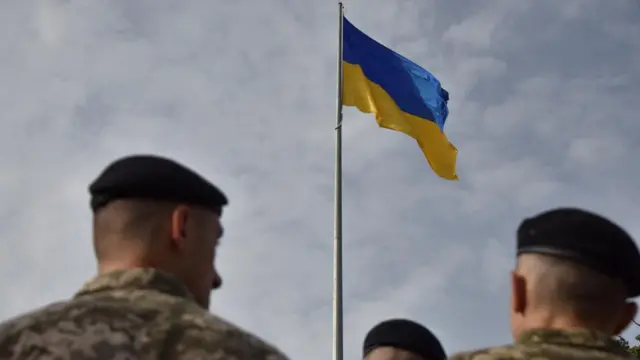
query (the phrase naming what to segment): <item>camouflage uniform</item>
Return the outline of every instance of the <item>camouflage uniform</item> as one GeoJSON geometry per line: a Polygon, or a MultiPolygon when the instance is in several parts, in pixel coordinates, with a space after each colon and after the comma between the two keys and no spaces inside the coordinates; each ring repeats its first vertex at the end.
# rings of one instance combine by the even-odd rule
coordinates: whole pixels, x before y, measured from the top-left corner
{"type": "Polygon", "coordinates": [[[53,304],[0,325],[0,359],[173,359],[246,360],[287,360],[286,356],[262,340],[211,314],[196,304],[188,290],[175,277],[153,269],[135,269],[115,272],[100,276],[89,282],[69,301],[53,304]]]}
{"type": "Polygon", "coordinates": [[[519,341],[512,345],[490,348],[457,354],[451,357],[450,360],[509,360],[513,359],[524,360],[571,360],[575,359],[586,360],[628,360],[636,359],[610,337],[602,333],[585,330],[578,331],[550,330],[533,330],[525,333],[520,337],[519,341]]]}

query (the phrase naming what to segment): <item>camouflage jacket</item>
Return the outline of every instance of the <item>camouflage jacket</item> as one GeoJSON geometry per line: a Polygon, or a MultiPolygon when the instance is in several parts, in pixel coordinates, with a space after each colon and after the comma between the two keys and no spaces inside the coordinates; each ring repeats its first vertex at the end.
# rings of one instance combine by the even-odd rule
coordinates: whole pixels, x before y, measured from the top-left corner
{"type": "Polygon", "coordinates": [[[450,357],[450,360],[526,360],[530,359],[541,360],[628,360],[636,359],[610,337],[601,333],[585,330],[570,331],[552,330],[533,330],[523,334],[517,343],[510,345],[483,349],[475,351],[460,353],[450,357]]]}
{"type": "Polygon", "coordinates": [[[0,359],[20,360],[25,359],[61,360],[84,359],[168,359],[249,360],[287,360],[286,356],[265,342],[201,308],[181,282],[169,275],[152,269],[135,269],[102,275],[88,282],[71,300],[53,304],[14,319],[0,325],[0,359]]]}

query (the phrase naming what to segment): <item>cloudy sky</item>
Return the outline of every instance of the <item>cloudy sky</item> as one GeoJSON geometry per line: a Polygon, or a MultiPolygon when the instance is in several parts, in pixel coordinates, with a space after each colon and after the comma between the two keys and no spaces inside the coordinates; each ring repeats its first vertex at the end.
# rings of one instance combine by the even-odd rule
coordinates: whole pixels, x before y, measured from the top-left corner
{"type": "MultiPolygon", "coordinates": [[[[6,0],[0,2],[0,166],[0,221],[3,250],[0,254],[1,319],[68,296],[96,272],[91,247],[87,185],[107,163],[122,155],[141,152],[168,155],[196,169],[227,191],[232,202],[224,218],[227,231],[219,257],[225,284],[213,297],[213,310],[278,345],[293,358],[319,360],[331,356],[332,207],[337,3],[327,0],[191,1],[155,0],[66,1],[6,0]]],[[[515,229],[522,218],[554,206],[579,205],[611,216],[640,239],[637,205],[640,201],[640,121],[640,4],[634,0],[350,0],[345,3],[348,18],[361,30],[434,72],[451,94],[447,134],[459,150],[459,182],[447,182],[434,176],[414,141],[401,134],[377,128],[372,117],[346,108],[344,128],[345,358],[358,358],[363,334],[378,321],[391,317],[408,317],[424,323],[440,336],[449,352],[510,341],[507,318],[508,272],[513,263],[515,229]]]]}

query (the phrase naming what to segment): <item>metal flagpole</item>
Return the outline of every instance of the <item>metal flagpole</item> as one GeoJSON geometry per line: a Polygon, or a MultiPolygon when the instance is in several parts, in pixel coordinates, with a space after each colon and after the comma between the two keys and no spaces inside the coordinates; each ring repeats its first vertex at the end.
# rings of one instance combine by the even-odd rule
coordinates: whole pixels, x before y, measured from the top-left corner
{"type": "Polygon", "coordinates": [[[344,10],[342,2],[339,2],[339,12],[337,72],[337,91],[335,140],[334,201],[334,241],[333,248],[334,254],[333,267],[333,360],[343,360],[343,309],[342,286],[342,106],[343,84],[343,68],[342,64],[343,56],[343,26],[344,10]]]}

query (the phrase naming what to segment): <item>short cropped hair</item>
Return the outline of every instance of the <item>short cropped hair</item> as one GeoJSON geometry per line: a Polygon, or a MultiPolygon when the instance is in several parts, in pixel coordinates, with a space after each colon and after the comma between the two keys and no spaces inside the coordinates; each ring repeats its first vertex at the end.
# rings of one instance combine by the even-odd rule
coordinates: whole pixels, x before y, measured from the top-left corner
{"type": "Polygon", "coordinates": [[[146,245],[161,233],[168,226],[171,214],[177,204],[147,200],[141,200],[129,199],[127,200],[116,200],[96,212],[93,219],[93,238],[96,257],[100,259],[116,250],[113,249],[116,243],[125,239],[129,241],[138,241],[141,245],[146,245]]]}
{"type": "Polygon", "coordinates": [[[577,263],[551,256],[535,254],[527,254],[519,256],[518,267],[529,276],[529,280],[533,282],[532,286],[536,303],[541,306],[572,314],[577,318],[585,322],[598,324],[610,318],[612,313],[616,313],[627,299],[626,288],[622,280],[609,277],[577,263]]]}

